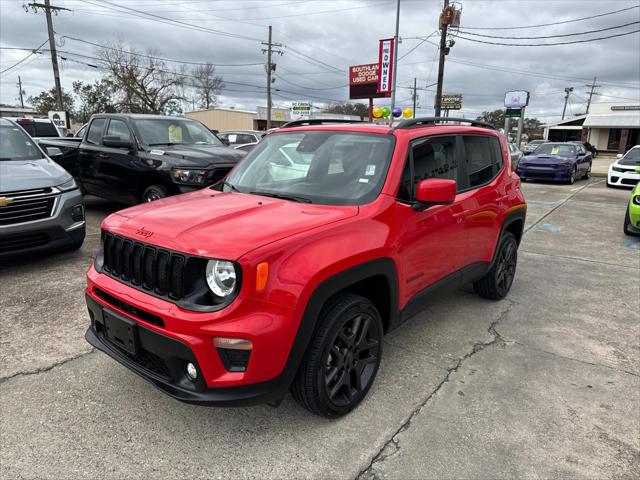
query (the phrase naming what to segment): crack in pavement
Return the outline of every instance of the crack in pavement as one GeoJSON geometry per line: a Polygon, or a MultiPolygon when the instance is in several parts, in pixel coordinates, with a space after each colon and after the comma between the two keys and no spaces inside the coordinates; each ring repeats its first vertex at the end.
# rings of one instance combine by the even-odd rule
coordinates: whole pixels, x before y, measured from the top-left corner
{"type": "Polygon", "coordinates": [[[391,437],[383,445],[373,457],[367,466],[361,470],[355,478],[358,480],[376,480],[378,478],[374,471],[374,465],[384,461],[400,451],[399,439],[398,436],[405,431],[410,428],[412,421],[449,380],[452,374],[458,371],[465,361],[476,354],[489,347],[496,345],[505,345],[507,343],[496,329],[497,325],[506,318],[515,304],[508,299],[504,299],[508,304],[507,308],[501,312],[498,318],[490,324],[487,330],[493,337],[489,342],[476,342],[469,351],[459,358],[453,367],[447,368],[447,372],[445,376],[427,396],[423,401],[418,404],[391,437]]]}
{"type": "Polygon", "coordinates": [[[613,366],[604,364],[589,362],[588,361],[566,356],[553,352],[537,348],[531,345],[514,340],[510,340],[510,343],[512,343],[534,351],[550,355],[559,358],[587,365],[592,366],[600,367],[616,371],[616,372],[621,373],[627,374],[632,376],[640,378],[640,374],[636,373],[626,370],[617,368],[613,366]]]}
{"type": "Polygon", "coordinates": [[[587,263],[591,263],[622,268],[629,269],[637,270],[637,267],[633,266],[629,266],[621,264],[607,262],[579,257],[570,256],[536,252],[521,248],[517,251],[520,252],[535,255],[544,256],[554,258],[562,258],[562,259],[579,261],[587,263]]]}
{"type": "Polygon", "coordinates": [[[22,372],[18,372],[14,374],[4,377],[0,377],[0,385],[12,379],[20,377],[34,375],[50,371],[52,369],[70,362],[84,357],[97,351],[93,347],[91,350],[82,353],[62,360],[54,363],[46,367],[43,367],[28,371],[22,372]]]}

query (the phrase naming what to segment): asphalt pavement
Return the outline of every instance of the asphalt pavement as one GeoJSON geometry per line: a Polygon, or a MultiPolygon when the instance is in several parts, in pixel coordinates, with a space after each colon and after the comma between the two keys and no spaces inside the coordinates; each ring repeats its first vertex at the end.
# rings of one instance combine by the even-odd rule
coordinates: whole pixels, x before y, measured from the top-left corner
{"type": "Polygon", "coordinates": [[[640,241],[623,235],[622,226],[629,191],[605,188],[602,178],[569,186],[535,183],[522,185],[530,208],[515,283],[507,299],[495,303],[478,298],[469,287],[439,299],[385,339],[383,364],[368,397],[358,409],[342,419],[330,421],[309,414],[288,397],[279,408],[265,407],[215,409],[179,404],[100,352],[93,351],[83,339],[88,320],[82,292],[85,271],[98,244],[100,219],[119,207],[97,199],[88,199],[89,233],[84,247],[78,252],[23,259],[0,266],[0,474],[2,478],[396,478],[640,478],[640,241]]]}

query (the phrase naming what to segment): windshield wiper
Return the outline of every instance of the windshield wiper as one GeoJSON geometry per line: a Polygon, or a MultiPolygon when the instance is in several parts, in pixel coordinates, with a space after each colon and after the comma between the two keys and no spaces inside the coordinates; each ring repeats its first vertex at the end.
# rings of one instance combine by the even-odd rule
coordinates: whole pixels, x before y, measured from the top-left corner
{"type": "Polygon", "coordinates": [[[257,191],[251,191],[250,194],[270,197],[284,200],[288,200],[297,202],[302,203],[312,203],[311,199],[305,197],[271,192],[257,191]]]}
{"type": "Polygon", "coordinates": [[[170,146],[181,145],[185,144],[183,143],[164,142],[160,143],[151,143],[147,145],[149,146],[170,146]]]}
{"type": "Polygon", "coordinates": [[[224,179],[217,183],[221,183],[224,186],[228,186],[231,190],[237,192],[242,193],[236,186],[230,183],[224,179]]]}

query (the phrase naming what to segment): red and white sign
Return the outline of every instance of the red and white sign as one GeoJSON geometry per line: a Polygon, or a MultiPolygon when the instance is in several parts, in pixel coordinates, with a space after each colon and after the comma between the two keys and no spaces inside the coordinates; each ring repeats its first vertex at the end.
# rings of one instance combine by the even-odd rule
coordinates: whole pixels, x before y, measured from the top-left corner
{"type": "Polygon", "coordinates": [[[375,64],[369,64],[350,66],[350,74],[349,78],[350,86],[365,84],[376,83],[376,85],[378,81],[378,77],[379,65],[374,63],[375,64]]]}
{"type": "Polygon", "coordinates": [[[392,89],[393,73],[394,40],[393,38],[392,38],[390,39],[386,39],[380,40],[379,49],[379,76],[377,89],[378,93],[390,93],[392,89]]]}

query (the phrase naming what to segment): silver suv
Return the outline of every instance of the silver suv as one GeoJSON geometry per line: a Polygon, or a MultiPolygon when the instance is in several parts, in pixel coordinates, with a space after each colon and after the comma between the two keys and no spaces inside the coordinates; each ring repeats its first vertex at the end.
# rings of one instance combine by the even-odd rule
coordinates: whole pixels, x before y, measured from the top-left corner
{"type": "Polygon", "coordinates": [[[85,237],[85,215],[82,196],[72,176],[48,157],[26,132],[15,122],[0,118],[0,258],[5,259],[38,251],[80,249],[85,237]]]}

